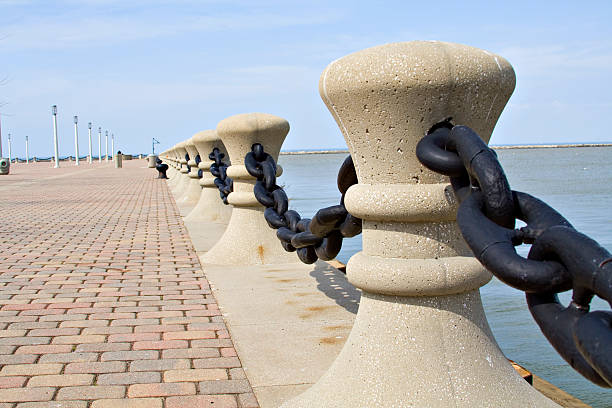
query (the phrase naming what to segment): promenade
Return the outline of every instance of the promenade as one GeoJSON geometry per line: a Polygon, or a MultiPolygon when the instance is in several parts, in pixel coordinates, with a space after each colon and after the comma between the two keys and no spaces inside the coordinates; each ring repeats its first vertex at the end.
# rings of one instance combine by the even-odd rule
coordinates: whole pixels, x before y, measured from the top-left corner
{"type": "Polygon", "coordinates": [[[91,165],[62,162],[60,169],[51,169],[51,163],[13,164],[10,176],[0,176],[0,351],[0,407],[124,408],[233,407],[249,408],[258,406],[197,256],[165,181],[155,179],[157,172],[146,167],[145,160],[123,161],[123,169],[114,169],[111,162],[91,165]]]}

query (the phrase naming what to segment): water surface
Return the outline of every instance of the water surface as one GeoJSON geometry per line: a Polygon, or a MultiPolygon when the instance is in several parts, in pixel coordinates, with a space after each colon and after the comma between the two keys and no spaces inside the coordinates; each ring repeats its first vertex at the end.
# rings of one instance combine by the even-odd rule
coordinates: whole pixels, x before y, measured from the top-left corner
{"type": "MultiPolygon", "coordinates": [[[[582,147],[578,148],[518,149],[498,150],[498,155],[513,189],[531,194],[546,202],[566,217],[575,228],[593,238],[612,252],[612,147],[582,147]]],[[[524,294],[503,284],[494,278],[489,284],[480,289],[486,313],[494,334],[504,354],[536,374],[582,400],[593,407],[606,408],[612,407],[612,391],[595,386],[574,371],[556,352],[549,344],[533,320],[526,306],[524,294]]],[[[313,154],[307,155],[280,156],[279,163],[284,167],[284,175],[278,180],[284,186],[290,199],[290,208],[296,210],[304,217],[311,217],[317,209],[339,203],[340,194],[336,186],[336,175],[346,154],[313,154]]],[[[351,256],[361,249],[361,236],[344,241],[343,247],[338,259],[346,263],[351,256]]],[[[591,309],[611,310],[605,301],[596,298],[591,309]]],[[[571,295],[569,292],[559,296],[566,305],[571,295]]],[[[527,246],[520,247],[518,252],[524,255],[529,251],[527,246]]]]}

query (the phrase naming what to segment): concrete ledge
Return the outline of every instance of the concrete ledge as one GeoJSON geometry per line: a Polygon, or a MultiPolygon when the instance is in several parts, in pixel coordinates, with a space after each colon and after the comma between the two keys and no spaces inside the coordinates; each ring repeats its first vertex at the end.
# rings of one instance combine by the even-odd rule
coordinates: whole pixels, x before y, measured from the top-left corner
{"type": "Polygon", "coordinates": [[[241,267],[232,267],[205,265],[204,268],[248,378],[262,407],[276,407],[307,389],[325,373],[343,346],[352,327],[360,296],[360,292],[347,282],[345,275],[325,262],[318,262],[313,265],[290,264],[241,267]]]}

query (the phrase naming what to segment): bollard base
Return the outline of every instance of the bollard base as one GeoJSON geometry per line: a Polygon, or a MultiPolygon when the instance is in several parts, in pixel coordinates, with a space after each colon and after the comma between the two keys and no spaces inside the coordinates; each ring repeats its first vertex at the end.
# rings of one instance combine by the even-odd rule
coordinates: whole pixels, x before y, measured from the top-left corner
{"type": "Polygon", "coordinates": [[[187,222],[192,221],[207,221],[224,223],[228,223],[232,212],[232,206],[223,204],[222,200],[220,198],[218,190],[210,188],[202,188],[199,201],[190,213],[183,219],[187,222]]]}
{"type": "Polygon", "coordinates": [[[182,195],[175,201],[179,204],[187,204],[196,205],[200,198],[201,193],[202,189],[199,183],[199,179],[197,178],[189,177],[186,184],[185,188],[182,193],[182,195]]]}
{"type": "Polygon", "coordinates": [[[270,229],[265,220],[262,207],[233,207],[232,214],[226,231],[214,247],[202,257],[203,262],[210,264],[229,265],[254,265],[288,263],[301,263],[294,252],[285,252],[277,238],[275,230],[270,229]]]}
{"type": "Polygon", "coordinates": [[[487,323],[478,290],[454,295],[430,297],[404,297],[381,295],[363,292],[359,310],[352,330],[342,351],[326,374],[311,388],[301,395],[283,404],[282,408],[304,408],[323,407],[327,408],[384,407],[560,407],[528,384],[513,368],[498,348],[487,323]]]}
{"type": "Polygon", "coordinates": [[[187,188],[189,182],[189,178],[186,172],[180,171],[177,174],[177,180],[176,184],[172,187],[172,192],[174,195],[176,201],[178,201],[184,192],[187,188]]]}

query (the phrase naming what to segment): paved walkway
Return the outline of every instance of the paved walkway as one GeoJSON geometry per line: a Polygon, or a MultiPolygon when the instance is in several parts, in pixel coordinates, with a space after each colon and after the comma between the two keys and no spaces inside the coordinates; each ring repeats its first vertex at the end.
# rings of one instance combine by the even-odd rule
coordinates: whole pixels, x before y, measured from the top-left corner
{"type": "Polygon", "coordinates": [[[0,330],[0,407],[124,408],[235,407],[252,408],[257,404],[198,259],[165,182],[155,179],[155,170],[146,168],[144,160],[124,161],[124,169],[116,169],[104,164],[75,166],[71,163],[61,163],[62,169],[52,169],[48,163],[14,165],[11,176],[0,176],[0,330]]]}

